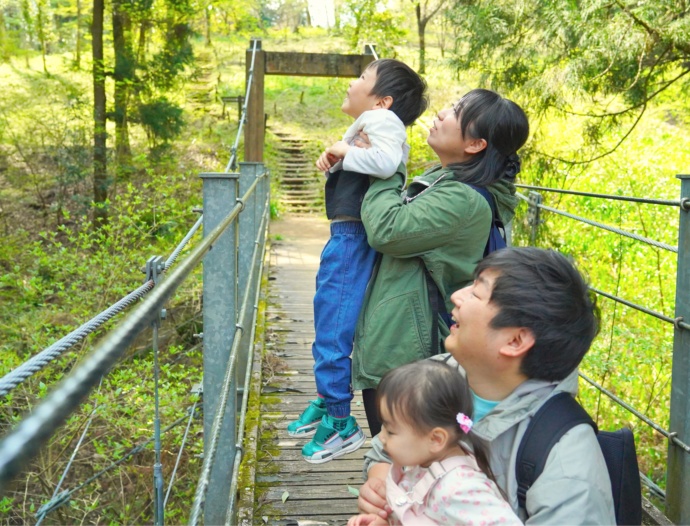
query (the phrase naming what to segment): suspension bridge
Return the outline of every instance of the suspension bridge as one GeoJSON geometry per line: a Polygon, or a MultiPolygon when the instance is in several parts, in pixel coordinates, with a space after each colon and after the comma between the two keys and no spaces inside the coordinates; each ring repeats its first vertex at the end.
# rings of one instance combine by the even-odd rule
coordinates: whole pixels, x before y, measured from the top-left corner
{"type": "MultiPolygon", "coordinates": [[[[0,400],[17,388],[114,317],[119,322],[0,442],[0,496],[24,477],[24,469],[90,394],[103,388],[103,379],[117,365],[139,333],[150,331],[154,361],[153,373],[155,401],[150,435],[90,477],[68,487],[64,485],[99,407],[94,407],[59,463],[65,467],[48,500],[34,512],[36,523],[59,524],[59,510],[102,475],[120,467],[147,448],[153,448],[152,483],[153,523],[166,524],[166,505],[183,468],[182,453],[192,439],[189,431],[195,419],[203,420],[203,453],[187,519],[188,524],[341,524],[356,511],[356,488],[361,484],[363,448],[336,461],[316,466],[301,461],[300,444],[285,433],[286,422],[296,417],[314,392],[310,344],[314,337],[311,301],[319,254],[328,234],[328,223],[311,215],[296,215],[270,222],[270,172],[264,164],[263,75],[357,76],[375,55],[328,55],[264,52],[259,40],[252,40],[246,56],[247,82],[237,134],[226,169],[221,173],[203,173],[203,213],[168,257],[152,256],[146,263],[145,283],[69,334],[0,378],[0,400]],[[178,418],[162,421],[161,408],[159,329],[166,321],[166,303],[203,260],[203,382],[193,387],[194,400],[178,418]],[[168,430],[184,428],[177,455],[164,459],[161,442],[168,430]],[[238,162],[238,145],[244,131],[244,162],[238,162]]],[[[673,329],[673,365],[669,425],[665,427],[620,395],[583,373],[583,381],[620,408],[638,425],[646,426],[668,442],[665,491],[640,472],[645,490],[663,509],[644,499],[645,524],[690,523],[690,400],[687,395],[690,378],[690,300],[685,293],[690,286],[690,176],[680,175],[680,198],[675,200],[607,195],[522,185],[518,194],[527,204],[527,220],[531,228],[531,244],[536,242],[540,225],[556,215],[677,257],[675,313],[659,312],[608,291],[591,286],[601,297],[650,317],[673,329]],[[619,201],[679,209],[677,246],[545,204],[544,195],[568,195],[606,202],[619,201]]],[[[359,397],[354,399],[354,414],[360,423],[366,422],[359,397]]]]}

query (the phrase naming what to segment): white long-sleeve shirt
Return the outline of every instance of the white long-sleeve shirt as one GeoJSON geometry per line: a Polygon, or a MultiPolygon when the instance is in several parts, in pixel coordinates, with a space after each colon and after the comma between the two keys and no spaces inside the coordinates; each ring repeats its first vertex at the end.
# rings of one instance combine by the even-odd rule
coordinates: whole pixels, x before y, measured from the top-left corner
{"type": "Polygon", "coordinates": [[[344,158],[331,167],[330,172],[334,172],[340,169],[361,173],[384,179],[391,177],[396,171],[401,161],[406,164],[410,148],[406,141],[406,132],[404,124],[392,111],[385,109],[364,111],[349,128],[343,136],[343,140],[352,146],[344,158]],[[366,133],[371,144],[371,148],[361,148],[353,145],[361,132],[366,133]]]}

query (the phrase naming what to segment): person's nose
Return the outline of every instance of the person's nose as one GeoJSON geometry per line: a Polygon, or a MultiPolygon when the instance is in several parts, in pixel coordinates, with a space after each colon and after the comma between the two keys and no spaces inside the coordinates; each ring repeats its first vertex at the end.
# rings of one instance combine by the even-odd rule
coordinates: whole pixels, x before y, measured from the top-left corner
{"type": "Polygon", "coordinates": [[[471,285],[458,290],[451,294],[451,301],[455,306],[455,307],[459,308],[470,293],[471,285]]]}

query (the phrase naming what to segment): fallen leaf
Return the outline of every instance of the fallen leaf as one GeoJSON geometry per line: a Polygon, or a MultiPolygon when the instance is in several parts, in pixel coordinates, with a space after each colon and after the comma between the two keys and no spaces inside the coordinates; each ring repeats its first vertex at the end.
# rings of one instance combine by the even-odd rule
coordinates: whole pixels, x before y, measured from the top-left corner
{"type": "Polygon", "coordinates": [[[282,495],[282,497],[281,498],[283,503],[285,503],[289,496],[289,492],[285,491],[282,495]]]}

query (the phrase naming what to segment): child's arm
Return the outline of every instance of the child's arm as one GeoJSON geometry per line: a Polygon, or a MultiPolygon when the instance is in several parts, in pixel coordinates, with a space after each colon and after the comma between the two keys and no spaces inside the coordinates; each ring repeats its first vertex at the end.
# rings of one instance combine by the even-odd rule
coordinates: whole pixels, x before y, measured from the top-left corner
{"type": "MultiPolygon", "coordinates": [[[[361,148],[347,145],[347,150],[343,158],[343,169],[366,174],[383,179],[393,176],[403,158],[403,146],[406,141],[406,132],[403,123],[391,112],[387,110],[373,110],[364,113],[361,118],[362,122],[360,130],[364,132],[368,137],[371,147],[367,148],[361,148]]],[[[342,149],[338,148],[339,153],[342,153],[342,149]]],[[[337,153],[330,148],[331,153],[337,153]]]]}
{"type": "Polygon", "coordinates": [[[348,521],[347,526],[388,526],[388,521],[374,514],[361,514],[356,516],[351,517],[348,521]]]}

